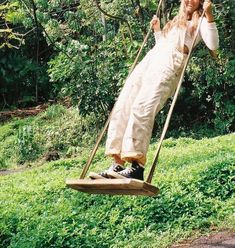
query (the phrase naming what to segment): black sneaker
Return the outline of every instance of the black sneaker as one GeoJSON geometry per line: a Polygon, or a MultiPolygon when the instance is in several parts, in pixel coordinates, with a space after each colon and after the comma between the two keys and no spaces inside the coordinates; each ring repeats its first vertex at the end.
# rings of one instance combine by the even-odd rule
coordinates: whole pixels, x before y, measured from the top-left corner
{"type": "Polygon", "coordinates": [[[105,179],[110,178],[109,174],[110,172],[114,172],[116,173],[121,171],[125,169],[122,166],[122,165],[115,163],[113,163],[110,167],[110,168],[104,171],[99,173],[91,172],[89,175],[90,178],[93,179],[105,179]]]}
{"type": "Polygon", "coordinates": [[[112,172],[114,171],[108,172],[108,175],[113,178],[119,179],[130,178],[141,180],[144,180],[144,168],[137,163],[139,162],[133,161],[132,164],[131,168],[127,168],[118,172],[112,172]]]}

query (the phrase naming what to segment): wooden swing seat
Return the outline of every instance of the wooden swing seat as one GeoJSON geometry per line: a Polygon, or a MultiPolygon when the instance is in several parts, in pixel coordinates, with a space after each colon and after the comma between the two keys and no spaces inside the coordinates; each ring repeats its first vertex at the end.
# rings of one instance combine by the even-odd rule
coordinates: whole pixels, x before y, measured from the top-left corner
{"type": "Polygon", "coordinates": [[[82,192],[93,194],[98,194],[121,195],[135,195],[154,196],[158,194],[160,190],[156,187],[146,182],[140,180],[134,179],[94,179],[96,180],[88,179],[69,179],[67,180],[66,181],[66,185],[71,188],[82,192]]]}

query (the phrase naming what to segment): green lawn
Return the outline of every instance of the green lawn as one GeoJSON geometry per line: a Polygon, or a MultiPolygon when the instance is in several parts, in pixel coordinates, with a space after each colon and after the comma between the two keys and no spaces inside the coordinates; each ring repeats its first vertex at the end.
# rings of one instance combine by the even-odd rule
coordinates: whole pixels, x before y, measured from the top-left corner
{"type": "Polygon", "coordinates": [[[49,152],[57,152],[61,158],[69,158],[77,156],[77,154],[84,154],[84,150],[88,149],[93,144],[97,134],[99,132],[97,122],[102,121],[97,119],[94,115],[83,118],[79,115],[77,109],[73,108],[67,109],[60,105],[52,105],[39,115],[22,119],[13,119],[6,123],[0,123],[0,169],[12,169],[17,168],[20,166],[33,166],[36,164],[41,164],[45,162],[45,158],[49,152]]]}
{"type": "MultiPolygon", "coordinates": [[[[218,229],[225,228],[235,229],[235,217],[234,213],[235,199],[235,133],[208,139],[195,140],[191,138],[168,139],[164,141],[159,163],[154,177],[153,184],[158,186],[161,191],[157,197],[113,196],[89,195],[66,188],[64,179],[78,177],[87,159],[85,155],[72,159],[62,159],[25,172],[0,177],[0,247],[30,248],[37,247],[82,247],[87,248],[92,247],[117,247],[144,247],[163,248],[182,239],[204,232],[209,232],[211,227],[218,229]]],[[[109,166],[110,160],[103,158],[103,148],[101,148],[94,160],[92,170],[99,170],[109,166]]],[[[149,164],[153,157],[156,145],[151,145],[149,153],[149,164]]]]}

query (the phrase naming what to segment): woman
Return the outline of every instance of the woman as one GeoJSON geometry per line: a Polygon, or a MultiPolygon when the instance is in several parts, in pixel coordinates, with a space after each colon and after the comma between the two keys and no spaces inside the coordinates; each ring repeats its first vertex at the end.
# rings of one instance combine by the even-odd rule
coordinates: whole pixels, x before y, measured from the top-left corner
{"type": "Polygon", "coordinates": [[[108,170],[100,173],[90,172],[90,178],[94,179],[105,178],[133,178],[143,180],[144,168],[146,161],[146,156],[152,132],[155,117],[164,105],[167,99],[172,96],[177,86],[185,61],[187,55],[192,45],[194,34],[197,28],[201,14],[205,9],[205,16],[202,21],[200,28],[199,34],[196,40],[196,45],[201,39],[211,51],[217,50],[219,41],[218,33],[212,12],[212,4],[209,0],[204,2],[199,0],[182,0],[178,15],[171,21],[166,24],[162,31],[160,28],[160,23],[158,18],[154,16],[150,24],[154,31],[156,44],[136,67],[127,79],[123,89],[113,110],[109,126],[105,154],[113,157],[114,162],[108,170]],[[124,168],[125,161],[132,163],[131,168],[124,168]]]}

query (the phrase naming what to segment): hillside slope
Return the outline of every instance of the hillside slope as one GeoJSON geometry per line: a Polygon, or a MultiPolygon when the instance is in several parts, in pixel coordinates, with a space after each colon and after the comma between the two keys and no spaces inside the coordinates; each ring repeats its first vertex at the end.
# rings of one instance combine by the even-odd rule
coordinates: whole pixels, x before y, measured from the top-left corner
{"type": "Polygon", "coordinates": [[[97,119],[95,115],[88,116],[84,118],[80,116],[78,110],[75,108],[66,108],[63,106],[58,104],[56,105],[52,105],[38,115],[21,119],[17,118],[14,118],[4,123],[0,123],[0,170],[11,169],[26,167],[30,167],[39,164],[43,164],[46,160],[50,160],[51,155],[54,155],[58,160],[58,157],[63,158],[73,157],[84,152],[85,149],[90,147],[94,142],[99,131],[98,124],[101,120],[97,119]]]}
{"type": "MultiPolygon", "coordinates": [[[[80,247],[86,248],[91,247],[110,247],[114,248],[129,247],[164,248],[181,239],[203,232],[208,232],[212,226],[213,229],[230,228],[235,229],[234,209],[235,203],[235,133],[210,139],[194,140],[190,138],[168,139],[164,141],[159,163],[153,182],[161,191],[157,197],[113,196],[89,195],[66,188],[64,179],[78,177],[88,157],[83,156],[75,159],[60,160],[48,163],[41,167],[20,173],[0,177],[0,209],[1,213],[0,220],[0,247],[22,248],[33,247],[61,247],[65,248],[80,247]]],[[[101,148],[94,160],[92,170],[99,170],[109,166],[110,160],[103,158],[103,148],[101,148]]],[[[151,145],[149,155],[149,161],[151,161],[157,145],[151,145]]]]}

